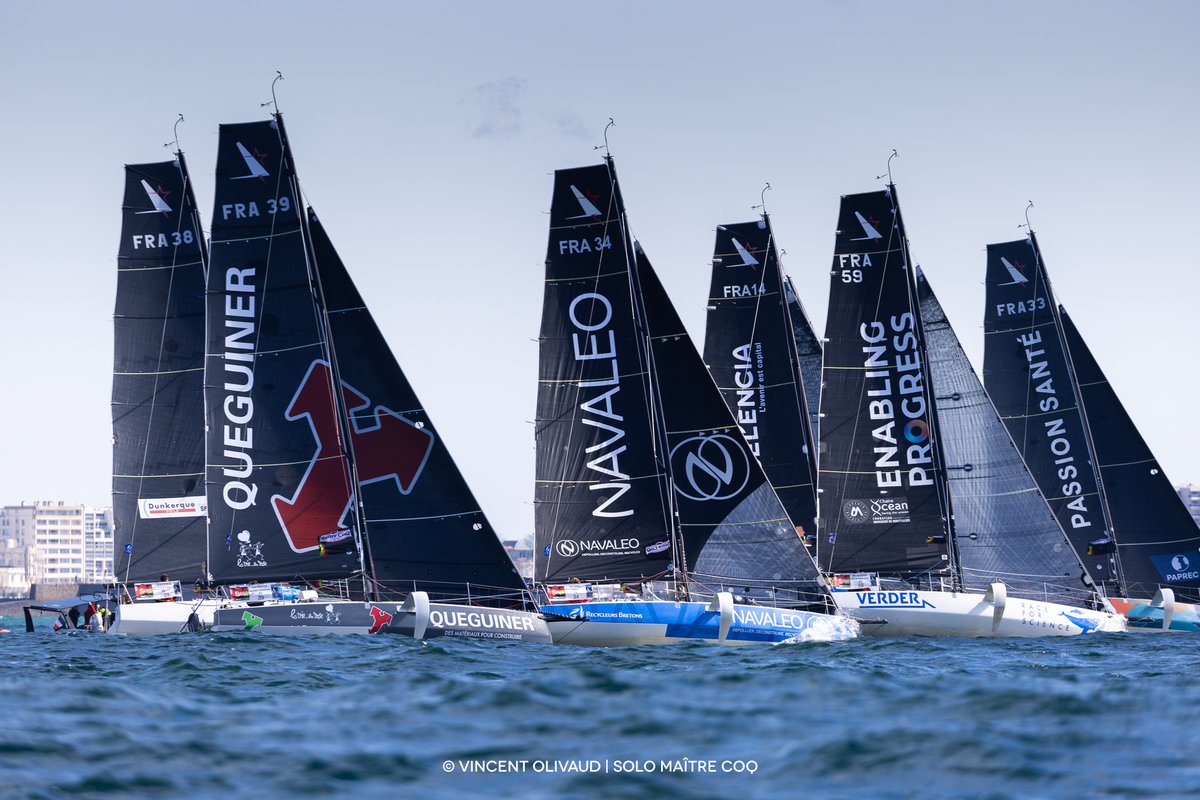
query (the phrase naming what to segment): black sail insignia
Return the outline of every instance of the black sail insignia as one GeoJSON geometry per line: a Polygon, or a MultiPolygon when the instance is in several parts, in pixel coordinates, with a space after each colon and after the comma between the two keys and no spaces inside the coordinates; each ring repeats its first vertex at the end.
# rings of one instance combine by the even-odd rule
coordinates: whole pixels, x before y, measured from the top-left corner
{"type": "Polygon", "coordinates": [[[1124,594],[1114,548],[1092,545],[1097,542],[1111,541],[1112,532],[1091,458],[1087,430],[1074,386],[1071,362],[1062,337],[1053,294],[1033,235],[1028,239],[987,245],[984,369],[984,384],[1017,447],[1062,526],[1094,580],[1107,584],[1110,594],[1124,594]]]}
{"type": "Polygon", "coordinates": [[[953,499],[955,542],[966,588],[983,590],[994,580],[1004,581],[1010,595],[1080,606],[1096,600],[1091,587],[1079,578],[1086,572],[1020,455],[964,351],[925,275],[917,268],[917,285],[922,323],[950,494],[953,499]]]}
{"type": "Polygon", "coordinates": [[[1069,315],[1059,306],[1060,318],[1096,456],[1128,596],[1136,598],[1152,598],[1160,584],[1173,588],[1178,599],[1200,603],[1200,529],[1135,425],[1069,315]]]}
{"type": "Polygon", "coordinates": [[[121,582],[156,580],[164,573],[187,579],[202,578],[205,555],[204,438],[203,376],[205,345],[204,305],[206,250],[187,166],[181,153],[172,161],[126,166],[114,325],[114,364],[112,393],[115,574],[121,582]]]}
{"type": "Polygon", "coordinates": [[[935,436],[935,421],[906,241],[893,186],[883,191],[843,196],[840,207],[825,338],[818,483],[820,509],[817,548],[820,566],[827,572],[869,571],[888,574],[911,575],[951,570],[952,529],[935,436]]]}
{"type": "Polygon", "coordinates": [[[763,595],[774,601],[818,601],[822,590],[815,565],[786,510],[756,458],[753,449],[708,371],[643,250],[636,248],[636,283],[640,290],[645,326],[650,339],[652,383],[669,461],[669,472],[692,594],[709,594],[722,588],[763,595]]]}
{"type": "Polygon", "coordinates": [[[361,570],[361,547],[343,545],[361,539],[351,498],[350,464],[344,446],[345,433],[331,379],[321,380],[331,363],[324,325],[318,309],[293,163],[280,115],[273,120],[220,126],[208,290],[208,348],[205,371],[210,571],[217,582],[342,578],[361,570]]]}
{"type": "MultiPolygon", "coordinates": [[[[524,584],[384,338],[317,216],[309,209],[309,233],[334,356],[350,422],[348,434],[370,556],[369,567],[382,590],[426,592],[435,600],[471,598],[477,604],[510,604],[523,592],[524,584]]],[[[318,377],[326,394],[332,377],[329,363],[322,363],[318,377]]]]}
{"type": "Polygon", "coordinates": [[[704,361],[745,437],[802,536],[815,535],[816,503],[816,468],[805,385],[800,373],[795,332],[768,217],[757,221],[719,226],[716,233],[704,347],[704,361]]]}
{"type": "Polygon", "coordinates": [[[652,436],[646,345],[635,321],[630,273],[632,253],[620,191],[611,159],[597,166],[556,171],[551,210],[539,352],[539,376],[536,423],[535,572],[541,582],[600,579],[633,580],[663,573],[674,555],[665,505],[665,476],[652,436]]]}

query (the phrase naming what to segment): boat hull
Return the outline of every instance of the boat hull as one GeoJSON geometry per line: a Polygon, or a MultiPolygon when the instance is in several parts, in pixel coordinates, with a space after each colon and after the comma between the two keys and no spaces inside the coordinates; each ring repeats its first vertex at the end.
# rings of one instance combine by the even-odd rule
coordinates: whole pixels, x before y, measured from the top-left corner
{"type": "Polygon", "coordinates": [[[452,604],[430,603],[419,611],[396,603],[369,603],[340,600],[324,602],[287,602],[234,605],[217,610],[212,628],[219,632],[242,631],[269,635],[392,634],[427,639],[444,637],[526,641],[548,643],[553,640],[542,615],[519,610],[484,608],[452,604]]]}
{"type": "Polygon", "coordinates": [[[834,591],[833,596],[843,613],[861,621],[863,635],[880,636],[902,636],[911,635],[977,637],[1022,637],[1071,636],[1095,631],[1114,632],[1125,630],[1124,619],[1119,615],[1046,602],[988,594],[954,592],[873,590],[869,591],[834,591]]]}
{"type": "Polygon", "coordinates": [[[726,615],[728,622],[722,636],[722,610],[713,603],[657,601],[613,601],[542,606],[542,610],[550,616],[549,629],[556,643],[590,646],[616,646],[678,643],[684,641],[705,641],[727,645],[771,644],[794,641],[823,641],[853,639],[857,634],[858,623],[844,617],[787,609],[731,604],[726,615]]]}
{"type": "Polygon", "coordinates": [[[1141,600],[1124,598],[1111,600],[1114,607],[1127,618],[1128,630],[1140,633],[1165,633],[1200,632],[1200,606],[1174,600],[1173,593],[1167,598],[1163,597],[1164,592],[1160,592],[1153,600],[1141,600]]]}
{"type": "Polygon", "coordinates": [[[207,598],[200,600],[168,602],[149,602],[127,603],[111,606],[116,611],[107,633],[136,637],[162,635],[209,628],[213,625],[215,612],[228,602],[218,598],[207,598]]]}

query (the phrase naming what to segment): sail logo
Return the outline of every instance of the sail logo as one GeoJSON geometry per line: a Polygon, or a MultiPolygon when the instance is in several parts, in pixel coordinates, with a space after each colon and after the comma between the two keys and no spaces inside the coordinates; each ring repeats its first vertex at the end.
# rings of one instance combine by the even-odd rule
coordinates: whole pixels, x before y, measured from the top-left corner
{"type": "Polygon", "coordinates": [[[194,497],[143,499],[138,499],[139,517],[143,519],[148,519],[168,517],[201,517],[207,515],[207,499],[203,495],[194,497]]]}
{"type": "Polygon", "coordinates": [[[731,241],[736,251],[741,259],[741,263],[735,264],[722,264],[729,268],[752,267],[756,267],[760,265],[760,261],[752,255],[751,251],[735,238],[731,236],[731,241]]]}
{"type": "MultiPolygon", "coordinates": [[[[732,298],[759,297],[767,293],[765,283],[760,280],[755,284],[726,284],[722,286],[722,296],[727,299],[732,298]]],[[[740,259],[739,263],[725,264],[723,258],[714,258],[714,263],[721,263],[724,267],[733,269],[745,267],[756,268],[762,263],[752,254],[752,249],[745,246],[736,238],[731,236],[730,240],[740,259]]]]}
{"type": "Polygon", "coordinates": [[[225,275],[224,319],[223,388],[226,393],[222,406],[225,420],[222,429],[223,457],[234,463],[221,469],[223,477],[222,496],[227,507],[234,511],[244,511],[256,503],[257,483],[253,481],[254,400],[253,396],[256,322],[255,315],[256,267],[243,269],[228,268],[225,275]]]}
{"type": "Polygon", "coordinates": [[[637,554],[641,550],[640,540],[635,538],[624,539],[590,540],[579,540],[563,539],[556,542],[555,549],[560,556],[567,558],[595,556],[608,554],[621,555],[637,554]]]}
{"type": "Polygon", "coordinates": [[[588,291],[573,298],[568,307],[568,319],[575,330],[571,334],[573,354],[582,378],[576,383],[581,395],[590,395],[579,406],[578,422],[596,432],[588,438],[600,438],[583,449],[587,469],[596,479],[586,485],[589,491],[604,493],[590,513],[596,517],[626,517],[634,514],[633,508],[618,509],[617,503],[631,488],[631,476],[620,467],[620,456],[626,452],[624,416],[620,411],[621,380],[618,364],[615,332],[610,326],[614,311],[609,300],[602,294],[588,291]]]}
{"type": "Polygon", "coordinates": [[[855,211],[854,216],[861,226],[864,233],[864,236],[851,238],[850,241],[869,241],[880,240],[883,238],[877,227],[880,223],[872,217],[868,220],[859,212],[855,211]]]}
{"type": "Polygon", "coordinates": [[[567,220],[591,218],[599,218],[601,213],[595,203],[599,198],[594,193],[588,192],[586,195],[582,192],[574,185],[570,185],[570,189],[581,208],[582,214],[566,217],[567,220]]]}
{"type": "Polygon", "coordinates": [[[1200,581],[1200,564],[1193,563],[1193,557],[1180,553],[1175,554],[1157,555],[1150,556],[1152,562],[1166,583],[1193,582],[1200,581]]]}
{"type": "MultiPolygon", "coordinates": [[[[1072,439],[1067,427],[1067,418],[1058,414],[1052,419],[1043,419],[1044,441],[1050,452],[1054,474],[1061,483],[1057,489],[1045,492],[1050,500],[1068,499],[1063,510],[1060,502],[1051,502],[1061,523],[1065,517],[1074,530],[1092,527],[1093,522],[1087,503],[1087,496],[1096,494],[1092,469],[1084,456],[1081,466],[1077,466],[1072,439]]],[[[1041,413],[1048,414],[1063,410],[1064,402],[1073,412],[1075,403],[1070,383],[1065,383],[1067,396],[1060,401],[1040,329],[1016,337],[1023,348],[1029,374],[1029,385],[1041,413]]],[[[1084,434],[1080,433],[1076,440],[1082,439],[1084,434]]],[[[1080,418],[1073,414],[1073,422],[1080,418]]]]}
{"type": "Polygon", "coordinates": [[[1007,282],[998,284],[999,286],[1020,285],[1027,284],[1029,279],[1024,274],[1024,265],[1019,262],[1014,263],[1002,256],[1000,260],[1010,276],[1011,280],[1007,282]]]}
{"type": "Polygon", "coordinates": [[[670,456],[676,492],[685,498],[697,501],[725,500],[738,496],[748,484],[750,475],[750,460],[743,447],[736,439],[726,434],[696,436],[683,440],[672,449],[670,456]]]}
{"type": "Polygon", "coordinates": [[[753,346],[753,362],[751,356],[751,342],[734,348],[732,352],[735,361],[733,377],[735,389],[738,399],[734,412],[736,420],[754,456],[759,458],[761,444],[759,440],[758,415],[766,410],[766,389],[764,382],[762,342],[755,342],[753,346]]]}
{"type": "Polygon", "coordinates": [[[146,180],[142,179],[141,184],[147,194],[152,206],[149,210],[134,212],[139,215],[144,214],[162,213],[164,217],[169,215],[172,209],[167,203],[165,199],[170,193],[159,184],[156,188],[152,188],[146,180]]]}
{"type": "Polygon", "coordinates": [[[869,522],[871,518],[869,505],[865,502],[861,500],[848,500],[843,505],[843,515],[846,520],[851,523],[858,524],[869,522]]]}
{"type": "Polygon", "coordinates": [[[881,321],[862,323],[859,334],[863,341],[865,402],[875,457],[874,469],[878,488],[883,489],[933,485],[933,446],[928,423],[924,418],[927,412],[923,378],[923,368],[913,313],[905,312],[889,319],[887,326],[881,321]]]}
{"type": "Polygon", "coordinates": [[[246,165],[248,172],[246,175],[232,176],[231,180],[242,180],[254,178],[258,178],[262,181],[271,174],[263,167],[263,162],[268,155],[265,153],[260,153],[256,147],[253,153],[247,150],[245,146],[238,140],[235,144],[246,165]]]}
{"type": "Polygon", "coordinates": [[[239,568],[247,568],[266,567],[268,564],[263,553],[264,542],[258,541],[252,541],[252,536],[248,530],[243,530],[237,534],[238,545],[238,554],[236,558],[236,563],[239,568]]]}
{"type": "MultiPolygon", "coordinates": [[[[316,444],[316,450],[292,498],[276,495],[271,498],[276,517],[292,549],[298,553],[320,548],[322,535],[345,528],[343,522],[355,498],[346,450],[340,443],[341,428],[334,402],[332,373],[328,362],[316,359],[309,368],[283,416],[290,421],[307,420],[316,444]]],[[[344,408],[350,423],[350,450],[354,456],[359,486],[380,482],[393,482],[400,494],[409,494],[415,485],[433,448],[434,436],[429,432],[382,405],[373,407],[368,398],[343,381],[341,385],[344,408]]]]}

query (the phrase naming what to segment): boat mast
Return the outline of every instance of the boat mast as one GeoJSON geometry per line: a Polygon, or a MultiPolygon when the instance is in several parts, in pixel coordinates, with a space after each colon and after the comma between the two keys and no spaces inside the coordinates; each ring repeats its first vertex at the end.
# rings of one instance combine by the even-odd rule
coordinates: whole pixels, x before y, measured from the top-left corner
{"type": "MultiPolygon", "coordinates": [[[[649,379],[651,396],[649,405],[652,436],[651,446],[656,460],[666,480],[663,489],[664,524],[672,546],[673,576],[678,592],[680,579],[682,579],[682,594],[685,600],[690,596],[688,581],[686,554],[675,501],[674,482],[668,457],[664,458],[663,448],[667,441],[665,426],[661,412],[661,402],[650,342],[650,334],[645,322],[645,310],[637,264],[637,253],[641,252],[641,246],[630,237],[623,206],[618,219],[626,249],[626,256],[630,279],[630,290],[635,327],[638,332],[638,358],[649,379]]],[[[615,167],[608,144],[607,130],[616,124],[611,117],[604,129],[604,160],[607,167],[611,186],[616,184],[615,167]]]]}
{"type": "MultiPolygon", "coordinates": [[[[902,238],[901,244],[904,253],[905,269],[911,309],[916,319],[916,329],[921,333],[918,337],[918,346],[925,373],[922,389],[929,413],[930,439],[933,446],[934,465],[937,475],[936,483],[947,539],[948,566],[955,591],[961,591],[965,585],[958,550],[951,494],[949,490],[945,454],[941,445],[940,424],[938,416],[936,394],[932,385],[931,367],[916,281],[916,275],[919,265],[912,264],[906,236],[902,238]]],[[[889,183],[889,190],[895,199],[895,186],[889,183]]]]}
{"type": "MultiPolygon", "coordinates": [[[[924,374],[922,384],[922,390],[927,406],[934,465],[937,476],[936,484],[947,543],[948,568],[955,592],[961,590],[964,584],[958,552],[951,497],[947,481],[945,458],[941,445],[940,428],[930,370],[930,361],[917,288],[916,272],[920,267],[913,262],[905,230],[900,240],[907,291],[909,295],[909,306],[915,318],[915,328],[919,333],[917,340],[924,374]]],[[[899,155],[894,148],[887,162],[888,193],[891,199],[897,220],[903,225],[890,166],[891,160],[899,155]]]]}
{"type": "MultiPolygon", "coordinates": [[[[299,216],[308,278],[313,291],[314,309],[319,316],[318,326],[324,352],[330,366],[332,400],[337,421],[341,450],[345,454],[352,498],[353,530],[362,575],[364,598],[379,600],[378,590],[374,583],[374,568],[370,563],[365,519],[351,433],[351,423],[345,405],[345,399],[341,391],[342,383],[328,317],[328,310],[312,243],[306,204],[300,204],[296,211],[299,216]]],[[[278,70],[271,86],[273,115],[283,151],[290,153],[275,93],[275,83],[284,78],[278,70]]],[[[299,201],[302,196],[297,172],[293,166],[291,178],[292,196],[299,201]]]]}
{"type": "MultiPolygon", "coordinates": [[[[200,253],[204,287],[207,287],[209,264],[209,245],[202,226],[198,205],[192,202],[191,216],[200,253]]],[[[164,143],[164,147],[174,146],[174,152],[183,180],[184,196],[191,194],[190,173],[187,168],[183,151],[179,143],[178,124],[185,121],[184,116],[180,113],[173,127],[173,142],[164,143]]],[[[204,558],[200,567],[201,578],[206,586],[211,586],[212,576],[208,569],[208,543],[210,528],[206,514],[205,525],[205,541],[204,558]]],[[[207,469],[203,469],[201,481],[201,491],[204,496],[208,497],[208,488],[207,469]]],[[[204,313],[204,341],[208,342],[209,330],[208,313],[204,313]]]]}

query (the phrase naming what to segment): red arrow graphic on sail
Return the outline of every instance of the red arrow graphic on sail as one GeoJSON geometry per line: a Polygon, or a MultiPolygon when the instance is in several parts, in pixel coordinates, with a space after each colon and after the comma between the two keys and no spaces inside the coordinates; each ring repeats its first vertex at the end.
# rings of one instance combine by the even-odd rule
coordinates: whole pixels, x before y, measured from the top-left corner
{"type": "MultiPolygon", "coordinates": [[[[332,375],[328,363],[319,360],[313,362],[284,415],[289,421],[307,418],[317,444],[317,449],[293,497],[289,499],[279,495],[272,497],[273,507],[293,550],[300,552],[318,547],[320,535],[339,530],[353,498],[348,462],[332,398],[332,375]]],[[[405,495],[412,489],[432,448],[433,435],[382,406],[374,409],[374,423],[368,427],[355,421],[350,432],[360,485],[393,479],[399,491],[405,495]]],[[[342,394],[347,412],[370,408],[370,400],[343,381],[342,394]]]]}

